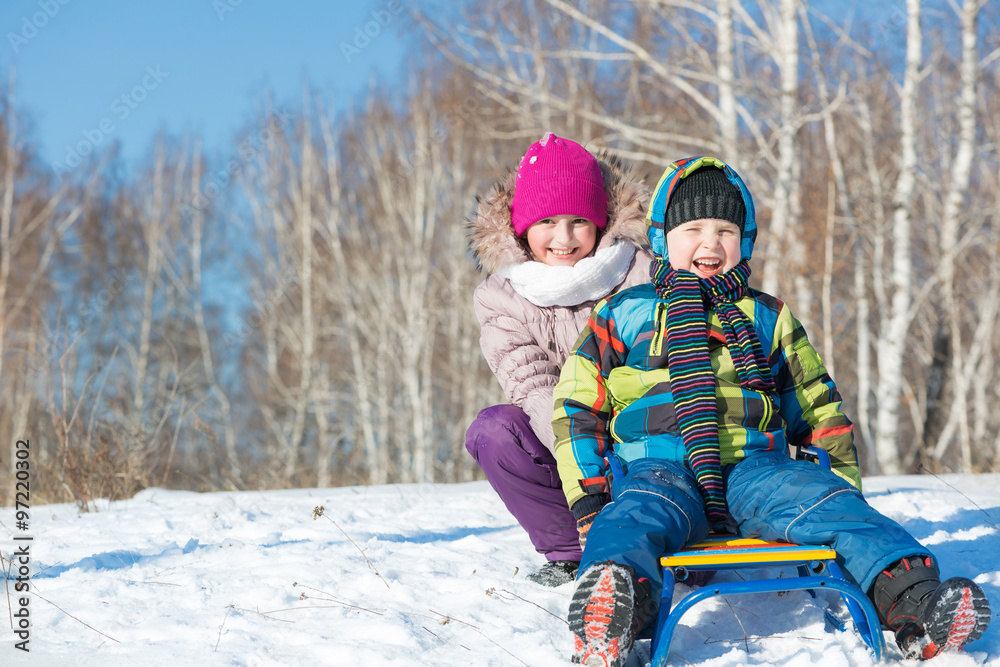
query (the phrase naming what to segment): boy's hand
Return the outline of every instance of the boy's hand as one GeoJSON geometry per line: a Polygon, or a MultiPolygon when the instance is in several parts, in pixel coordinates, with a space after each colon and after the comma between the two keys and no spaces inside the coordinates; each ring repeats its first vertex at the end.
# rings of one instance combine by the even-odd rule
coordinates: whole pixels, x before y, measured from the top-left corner
{"type": "Polygon", "coordinates": [[[573,513],[577,520],[577,525],[581,549],[585,548],[587,535],[594,520],[601,510],[608,502],[610,498],[608,494],[597,494],[585,496],[575,503],[572,508],[573,513]]]}

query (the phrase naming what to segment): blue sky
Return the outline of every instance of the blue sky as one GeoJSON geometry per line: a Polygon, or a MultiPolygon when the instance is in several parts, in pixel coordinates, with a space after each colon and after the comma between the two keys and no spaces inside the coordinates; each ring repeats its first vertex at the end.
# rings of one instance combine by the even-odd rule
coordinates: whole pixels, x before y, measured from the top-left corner
{"type": "MultiPolygon", "coordinates": [[[[231,152],[245,132],[260,102],[271,93],[279,107],[298,107],[306,77],[330,107],[341,110],[364,99],[373,76],[379,86],[391,85],[404,65],[408,37],[420,29],[403,10],[404,2],[450,9],[457,3],[434,0],[53,0],[5,0],[0,5],[0,76],[6,78],[11,64],[16,71],[15,104],[32,126],[31,138],[43,163],[56,168],[74,153],[119,141],[126,163],[133,164],[147,153],[158,130],[165,129],[171,134],[196,133],[202,138],[208,153],[231,152]]],[[[861,13],[905,19],[903,0],[893,0],[861,13]]],[[[814,0],[812,5],[837,14],[857,6],[857,0],[848,3],[814,0]]]]}
{"type": "Polygon", "coordinates": [[[306,76],[332,106],[342,109],[364,98],[373,75],[381,86],[392,81],[403,63],[406,32],[418,29],[398,0],[300,0],[292,2],[261,0],[7,0],[0,5],[0,76],[7,78],[11,64],[16,68],[15,103],[31,124],[31,139],[38,148],[41,161],[53,167],[71,153],[94,145],[99,150],[117,139],[126,162],[133,163],[147,152],[158,129],[177,135],[189,132],[200,134],[209,152],[231,149],[262,99],[271,92],[279,105],[299,105],[306,76]]]}

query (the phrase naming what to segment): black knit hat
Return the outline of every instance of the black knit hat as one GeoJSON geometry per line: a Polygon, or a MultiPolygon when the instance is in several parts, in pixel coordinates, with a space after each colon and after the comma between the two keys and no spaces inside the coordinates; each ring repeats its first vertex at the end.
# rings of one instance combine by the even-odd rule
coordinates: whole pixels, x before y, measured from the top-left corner
{"type": "Polygon", "coordinates": [[[678,182],[670,196],[665,217],[665,231],[668,232],[674,228],[689,221],[706,218],[723,219],[734,223],[743,231],[745,222],[746,210],[740,189],[732,183],[720,168],[706,166],[683,178],[678,182]]]}

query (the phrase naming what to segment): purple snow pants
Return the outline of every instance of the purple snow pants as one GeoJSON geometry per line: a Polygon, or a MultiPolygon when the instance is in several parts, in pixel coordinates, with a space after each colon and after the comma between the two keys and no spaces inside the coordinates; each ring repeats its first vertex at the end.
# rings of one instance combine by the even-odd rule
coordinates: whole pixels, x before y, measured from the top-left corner
{"type": "Polygon", "coordinates": [[[498,405],[482,410],[467,431],[466,446],[507,508],[526,531],[535,549],[550,561],[579,561],[582,555],[574,516],[568,507],[563,493],[555,459],[546,447],[540,442],[531,428],[528,416],[521,408],[511,405],[498,405]]]}

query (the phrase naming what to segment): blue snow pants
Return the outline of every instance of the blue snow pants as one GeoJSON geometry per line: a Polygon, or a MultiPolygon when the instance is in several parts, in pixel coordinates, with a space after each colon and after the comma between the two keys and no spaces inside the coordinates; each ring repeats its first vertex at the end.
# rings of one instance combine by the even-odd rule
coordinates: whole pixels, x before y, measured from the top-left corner
{"type": "MultiPolygon", "coordinates": [[[[794,460],[784,452],[755,453],[733,466],[726,466],[726,499],[743,537],[834,547],[845,574],[867,593],[880,571],[901,558],[912,555],[929,556],[933,555],[894,521],[880,514],[865,501],[860,491],[829,470],[812,462],[794,460]]],[[[660,556],[707,537],[709,526],[693,473],[682,463],[660,459],[640,459],[629,463],[624,480],[615,480],[615,497],[597,516],[589,532],[579,571],[581,575],[592,565],[608,560],[634,568],[637,578],[647,578],[651,585],[652,600],[647,625],[656,615],[663,584],[660,556]]]]}

